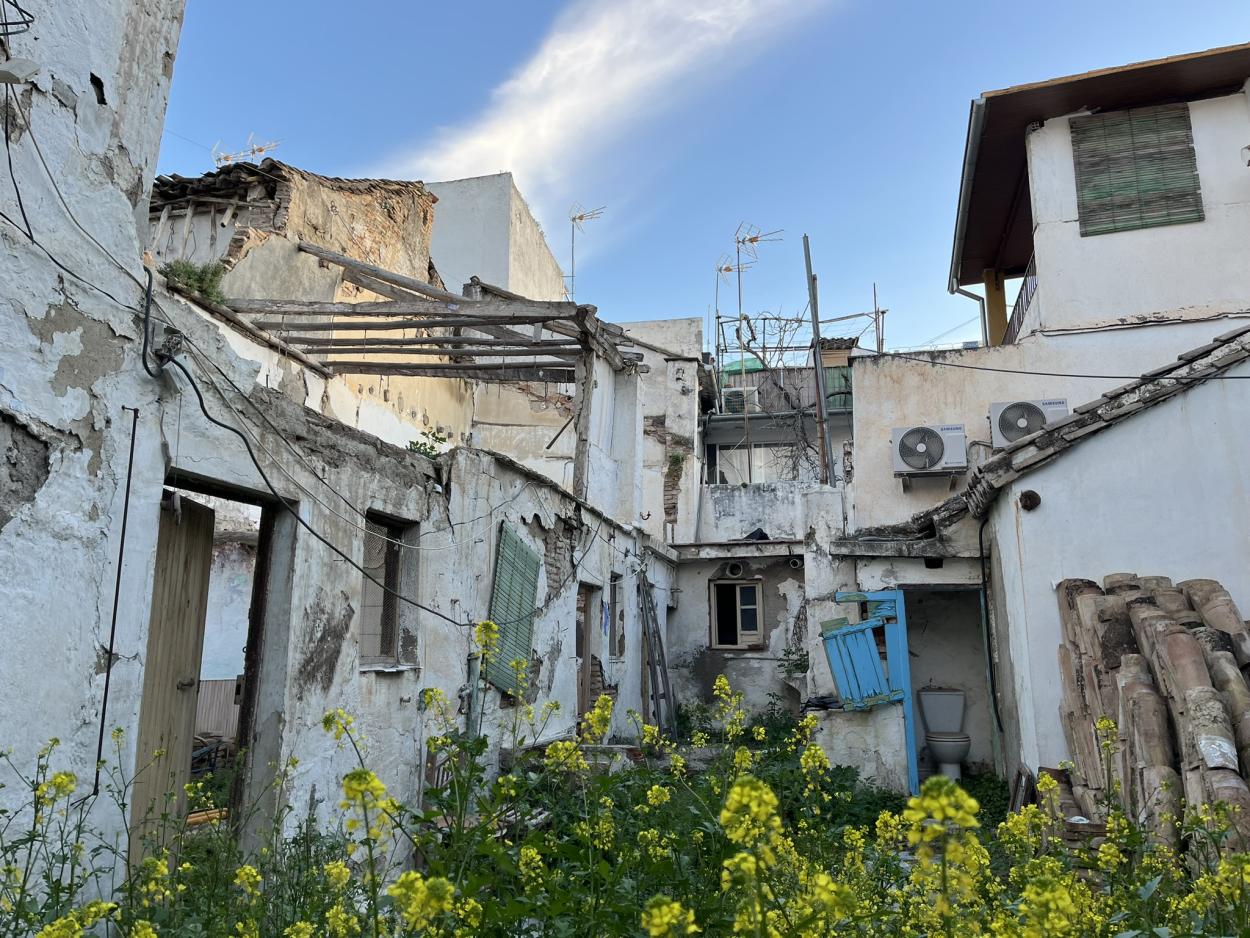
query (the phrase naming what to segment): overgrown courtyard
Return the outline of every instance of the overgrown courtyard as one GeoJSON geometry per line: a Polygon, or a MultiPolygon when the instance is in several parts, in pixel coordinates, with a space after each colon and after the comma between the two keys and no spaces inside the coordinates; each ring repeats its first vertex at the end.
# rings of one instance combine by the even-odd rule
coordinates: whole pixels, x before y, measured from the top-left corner
{"type": "MultiPolygon", "coordinates": [[[[615,773],[605,769],[611,700],[603,696],[582,722],[582,736],[528,749],[557,711],[516,706],[510,771],[488,780],[484,767],[485,741],[456,730],[446,700],[436,693],[425,702],[442,716],[444,734],[431,741],[450,769],[448,784],[429,793],[421,810],[397,802],[369,767],[369,747],[350,714],[326,713],[323,730],[359,760],[344,778],[333,823],[320,824],[281,813],[262,847],[244,853],[226,819],[193,827],[167,812],[146,828],[146,857],[127,875],[122,844],[93,833],[87,815],[125,809],[130,783],[110,766],[99,799],[83,797],[79,779],[59,769],[56,743],[45,748],[32,775],[11,764],[7,787],[28,787],[26,807],[1,815],[0,935],[63,938],[86,934],[196,936],[595,936],[746,935],[750,936],[1053,935],[1250,935],[1250,855],[1230,852],[1232,827],[1222,811],[1203,806],[1184,820],[1184,855],[1153,839],[1112,807],[1105,839],[1073,847],[1062,838],[1053,779],[1039,779],[1043,804],[1006,816],[938,775],[908,802],[859,784],[853,770],[831,766],[812,738],[815,718],[748,723],[739,696],[720,678],[712,718],[680,745],[638,721],[638,762],[615,773]]],[[[209,786],[194,784],[189,791],[191,808],[205,809],[209,786]]],[[[978,786],[999,801],[998,787],[978,786]]]]}

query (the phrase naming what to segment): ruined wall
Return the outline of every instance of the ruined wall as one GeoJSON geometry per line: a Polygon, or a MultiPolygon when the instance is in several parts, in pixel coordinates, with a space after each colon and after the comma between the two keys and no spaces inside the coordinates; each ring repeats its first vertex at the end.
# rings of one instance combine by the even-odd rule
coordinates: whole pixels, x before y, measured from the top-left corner
{"type": "Polygon", "coordinates": [[[699,438],[699,361],[702,351],[702,320],[695,318],[627,323],[626,335],[639,341],[636,350],[641,351],[650,371],[641,378],[640,394],[644,428],[642,459],[646,480],[642,502],[643,524],[648,532],[676,544],[694,541],[703,458],[699,438]]]}
{"type": "MultiPolygon", "coordinates": [[[[230,195],[216,190],[228,180],[252,172],[262,183],[238,183],[238,195],[249,199],[223,228],[224,206],[206,202],[197,204],[189,229],[177,214],[163,225],[161,204],[153,204],[148,229],[161,228],[156,261],[186,257],[198,263],[219,259],[228,267],[220,288],[227,297],[312,301],[361,302],[387,299],[343,280],[342,269],[297,250],[302,239],[424,282],[430,279],[430,246],[436,199],[420,182],[325,177],[268,159],[257,168],[236,166],[210,174],[189,187],[162,179],[160,194],[194,195],[199,185],[210,196],[230,195]]],[[[455,442],[465,442],[472,410],[472,386],[461,379],[346,374],[337,379],[345,388],[327,387],[325,404],[338,418],[405,445],[426,431],[438,431],[455,442]]],[[[344,329],[334,334],[350,338],[361,334],[344,329]]],[[[396,337],[414,337],[418,330],[405,330],[396,337]]]]}
{"type": "MultiPolygon", "coordinates": [[[[255,720],[248,738],[250,796],[262,791],[275,765],[299,757],[287,796],[297,810],[333,814],[339,777],[352,763],[317,726],[324,711],[339,706],[353,713],[369,742],[369,761],[398,797],[414,795],[421,741],[431,729],[417,705],[423,686],[459,689],[469,628],[437,619],[437,611],[465,624],[484,614],[492,520],[505,510],[528,515],[526,530],[545,539],[544,522],[577,515],[568,497],[534,489],[483,519],[481,499],[462,502],[446,493],[485,484],[508,488],[517,470],[487,462],[466,465],[472,481],[405,449],[421,424],[338,380],[324,381],[155,285],[155,344],[164,345],[168,322],[184,337],[181,357],[217,419],[245,430],[279,494],[309,527],[357,564],[364,558],[361,511],[375,510],[406,523],[404,576],[431,611],[402,606],[397,659],[391,668],[361,667],[359,630],[364,580],[360,572],[297,523],[270,494],[238,436],[207,421],[186,378],[172,366],[151,378],[141,363],[141,221],[146,224],[145,182],[155,157],[181,5],[117,2],[99,10],[88,33],[70,7],[35,4],[36,30],[14,41],[14,53],[38,58],[45,71],[20,97],[67,203],[115,261],[66,220],[25,133],[13,134],[14,169],[39,238],[73,276],[7,223],[0,227],[5,276],[0,279],[0,438],[6,457],[0,492],[0,637],[7,652],[0,658],[1,716],[15,764],[28,767],[49,737],[62,739],[57,766],[91,779],[95,767],[127,476],[132,477],[108,704],[108,726],[124,730],[123,772],[149,760],[136,751],[162,494],[167,482],[268,506],[268,582],[254,672],[255,720]]],[[[601,519],[592,538],[580,523],[571,548],[588,552],[580,576],[628,575],[643,546],[627,531],[601,519]]],[[[544,677],[569,714],[566,648],[574,592],[560,587],[537,627],[538,649],[552,661],[544,677]]],[[[625,704],[637,706],[636,633],[625,665],[610,674],[625,704]]],[[[119,830],[122,819],[100,808],[99,826],[119,830]]],[[[5,214],[19,216],[7,186],[0,198],[5,214]]]]}
{"type": "Polygon", "coordinates": [[[802,693],[780,674],[781,653],[791,644],[803,644],[809,631],[804,598],[803,569],[793,570],[785,558],[759,558],[739,561],[745,568],[741,577],[729,577],[726,569],[731,560],[686,561],[678,567],[677,584],[682,594],[679,607],[668,623],[668,659],[675,698],[682,703],[710,702],[712,685],[717,675],[725,674],[735,689],[743,692],[745,707],[760,712],[770,704],[769,694],[779,695],[785,704],[796,707],[802,693]],[[709,582],[718,579],[758,579],[763,603],[762,634],[764,648],[745,650],[711,648],[709,582]]]}
{"type": "MultiPolygon", "coordinates": [[[[2,746],[12,749],[16,764],[29,767],[38,748],[55,734],[65,742],[61,757],[80,778],[92,778],[96,756],[96,716],[107,658],[102,652],[111,609],[115,555],[131,423],[130,406],[141,409],[136,488],[142,489],[162,475],[159,433],[152,408],[159,389],[136,379],[139,329],[132,307],[142,294],[132,279],[141,273],[137,217],[146,217],[150,171],[156,155],[183,7],[181,0],[100,0],[86,19],[78,5],[41,2],[27,4],[36,21],[30,31],[10,39],[10,54],[37,60],[41,71],[29,84],[14,87],[9,119],[13,178],[42,249],[12,223],[0,221],[0,334],[0,440],[6,457],[0,484],[0,568],[5,571],[0,600],[0,636],[6,650],[0,663],[2,746]],[[52,180],[79,221],[101,244],[95,246],[67,217],[52,180]],[[71,275],[51,262],[44,249],[77,274],[71,275]],[[33,146],[36,138],[48,164],[46,173],[33,146]]],[[[138,650],[133,638],[146,603],[127,593],[119,614],[119,686],[133,685],[138,650]]],[[[10,219],[22,219],[12,185],[0,186],[0,208],[10,219]]]]}

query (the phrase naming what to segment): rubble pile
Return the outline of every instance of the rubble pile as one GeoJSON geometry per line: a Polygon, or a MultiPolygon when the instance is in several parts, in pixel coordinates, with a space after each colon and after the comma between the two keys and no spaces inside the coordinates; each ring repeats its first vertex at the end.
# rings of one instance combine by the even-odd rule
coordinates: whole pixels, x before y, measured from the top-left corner
{"type": "Polygon", "coordinates": [[[1250,631],[1227,590],[1214,580],[1193,579],[1173,584],[1167,577],[1112,573],[1101,586],[1087,579],[1066,579],[1057,586],[1063,633],[1058,657],[1063,688],[1061,718],[1074,765],[1071,771],[1073,797],[1088,818],[1104,818],[1108,804],[1117,799],[1132,817],[1175,846],[1184,809],[1223,801],[1235,807],[1231,819],[1242,842],[1250,843],[1250,688],[1243,669],[1250,667],[1250,631]]]}

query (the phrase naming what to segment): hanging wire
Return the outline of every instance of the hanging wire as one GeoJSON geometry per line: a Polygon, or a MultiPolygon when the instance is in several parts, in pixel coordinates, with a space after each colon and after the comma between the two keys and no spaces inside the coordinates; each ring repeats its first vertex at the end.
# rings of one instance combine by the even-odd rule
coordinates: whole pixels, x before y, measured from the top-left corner
{"type": "Polygon", "coordinates": [[[9,38],[29,31],[35,20],[34,16],[14,0],[0,0],[0,38],[9,38]]]}

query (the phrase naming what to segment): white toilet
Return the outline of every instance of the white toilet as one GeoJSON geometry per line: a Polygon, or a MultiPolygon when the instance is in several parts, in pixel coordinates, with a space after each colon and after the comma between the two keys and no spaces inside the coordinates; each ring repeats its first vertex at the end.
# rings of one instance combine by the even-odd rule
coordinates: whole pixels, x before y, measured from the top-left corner
{"type": "Polygon", "coordinates": [[[965,696],[963,691],[950,688],[931,687],[917,691],[920,708],[926,731],[925,741],[932,758],[937,764],[939,773],[955,780],[961,779],[961,765],[968,755],[971,745],[971,737],[962,732],[963,727],[965,696]]]}

